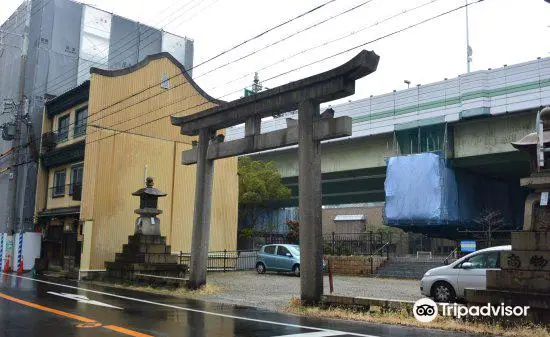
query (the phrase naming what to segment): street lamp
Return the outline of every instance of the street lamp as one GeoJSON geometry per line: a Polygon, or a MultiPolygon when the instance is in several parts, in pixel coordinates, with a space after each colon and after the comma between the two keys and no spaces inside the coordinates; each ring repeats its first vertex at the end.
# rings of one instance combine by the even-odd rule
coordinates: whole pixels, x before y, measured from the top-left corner
{"type": "MultiPolygon", "coordinates": [[[[473,52],[469,41],[469,24],[468,13],[468,9],[469,3],[468,5],[468,0],[465,0],[466,27],[466,31],[467,59],[467,73],[470,73],[471,64],[472,60],[472,56],[473,52]]],[[[550,0],[544,0],[546,1],[550,1],[550,0]]]]}
{"type": "Polygon", "coordinates": [[[407,80],[404,80],[404,83],[407,84],[408,88],[410,88],[411,81],[407,80]]]}

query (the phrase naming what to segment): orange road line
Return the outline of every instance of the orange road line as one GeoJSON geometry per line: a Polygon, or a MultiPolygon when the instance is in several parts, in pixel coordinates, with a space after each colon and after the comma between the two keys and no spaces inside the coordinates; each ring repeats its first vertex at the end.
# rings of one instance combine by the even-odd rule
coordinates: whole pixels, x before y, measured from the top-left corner
{"type": "Polygon", "coordinates": [[[50,308],[26,301],[0,293],[0,297],[20,304],[40,310],[52,313],[69,318],[71,318],[82,322],[91,323],[96,322],[95,320],[80,316],[69,313],[62,311],[50,308]]]}
{"type": "MultiPolygon", "coordinates": [[[[0,297],[13,302],[17,303],[40,310],[52,313],[69,318],[83,322],[88,323],[98,323],[97,321],[92,319],[81,316],[76,315],[62,311],[54,309],[16,298],[2,293],[0,293],[0,297]]],[[[109,325],[107,326],[103,326],[104,328],[124,334],[135,337],[155,337],[150,335],[141,333],[113,325],[109,325]]]]}
{"type": "Polygon", "coordinates": [[[102,326],[107,329],[108,329],[121,333],[131,336],[136,337],[153,337],[153,336],[146,334],[145,334],[130,330],[120,327],[112,325],[108,325],[106,326],[102,326]]]}

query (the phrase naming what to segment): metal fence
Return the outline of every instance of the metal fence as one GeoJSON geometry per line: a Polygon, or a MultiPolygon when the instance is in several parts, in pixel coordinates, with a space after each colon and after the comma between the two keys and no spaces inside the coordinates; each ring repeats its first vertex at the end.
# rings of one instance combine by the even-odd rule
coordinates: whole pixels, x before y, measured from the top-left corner
{"type": "Polygon", "coordinates": [[[245,236],[242,232],[238,232],[238,250],[258,250],[261,246],[269,244],[286,244],[290,243],[288,239],[287,234],[283,233],[254,233],[253,235],[245,236]]]}
{"type": "Polygon", "coordinates": [[[353,233],[336,233],[332,233],[327,235],[323,235],[324,249],[324,254],[337,255],[371,255],[378,252],[382,246],[384,248],[383,254],[387,254],[395,251],[395,244],[392,240],[391,233],[375,232],[353,233]]]}
{"type": "MultiPolygon", "coordinates": [[[[396,245],[399,239],[398,237],[393,238],[390,232],[374,232],[353,233],[339,233],[323,234],[323,240],[324,254],[337,255],[371,255],[385,244],[390,243],[385,247],[385,251],[392,253],[396,252],[396,245]]],[[[252,248],[249,250],[258,250],[261,246],[271,244],[298,244],[295,242],[289,242],[287,234],[275,233],[255,233],[254,235],[244,238],[240,237],[241,247],[252,248]]]]}
{"type": "MultiPolygon", "coordinates": [[[[258,250],[236,251],[231,251],[225,250],[223,251],[214,251],[208,253],[207,268],[208,271],[219,271],[223,272],[255,269],[255,265],[257,258],[258,250]]],[[[180,264],[185,264],[190,266],[191,258],[191,254],[189,253],[180,252],[179,255],[180,264]]]]}

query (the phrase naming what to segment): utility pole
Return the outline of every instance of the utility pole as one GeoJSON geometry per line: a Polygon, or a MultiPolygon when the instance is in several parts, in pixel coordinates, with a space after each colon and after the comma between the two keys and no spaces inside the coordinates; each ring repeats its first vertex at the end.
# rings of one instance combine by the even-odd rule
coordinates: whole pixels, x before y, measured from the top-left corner
{"type": "Polygon", "coordinates": [[[15,139],[12,141],[13,155],[12,165],[10,177],[11,181],[8,190],[8,216],[6,224],[6,231],[10,234],[15,230],[17,201],[18,179],[17,173],[19,168],[17,165],[20,152],[21,138],[21,123],[27,107],[25,95],[25,72],[28,56],[30,17],[31,12],[30,1],[26,0],[26,14],[25,23],[21,53],[19,80],[19,104],[16,112],[15,121],[15,139]]]}
{"type": "Polygon", "coordinates": [[[471,67],[472,57],[473,51],[470,45],[469,38],[469,28],[468,7],[468,0],[465,0],[466,27],[466,31],[467,57],[467,73],[470,73],[471,67]]]}

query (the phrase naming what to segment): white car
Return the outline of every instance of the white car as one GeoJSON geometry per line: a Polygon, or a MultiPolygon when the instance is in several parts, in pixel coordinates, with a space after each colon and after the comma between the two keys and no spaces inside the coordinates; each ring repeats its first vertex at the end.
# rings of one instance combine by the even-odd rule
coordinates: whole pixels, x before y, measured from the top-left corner
{"type": "Polygon", "coordinates": [[[431,269],[426,272],[421,280],[420,287],[421,293],[428,297],[433,297],[436,302],[449,302],[458,299],[464,299],[464,289],[486,289],[486,271],[489,269],[500,269],[500,252],[511,251],[511,245],[505,245],[483,249],[469,254],[448,265],[443,266],[431,269]]]}

